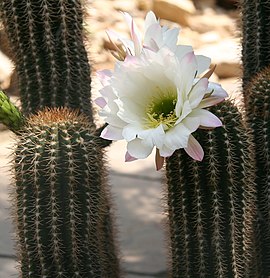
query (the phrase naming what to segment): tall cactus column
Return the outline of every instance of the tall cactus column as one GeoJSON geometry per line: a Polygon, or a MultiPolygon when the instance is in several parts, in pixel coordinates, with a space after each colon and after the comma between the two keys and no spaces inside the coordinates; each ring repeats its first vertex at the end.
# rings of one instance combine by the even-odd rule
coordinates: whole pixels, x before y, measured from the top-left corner
{"type": "Polygon", "coordinates": [[[249,87],[246,91],[246,106],[248,122],[251,128],[255,144],[256,164],[256,181],[258,196],[257,200],[258,208],[258,216],[259,232],[261,251],[261,259],[263,264],[264,276],[268,278],[270,275],[270,139],[270,119],[269,115],[270,107],[270,68],[268,67],[260,73],[256,75],[250,83],[249,87]]]}
{"type": "Polygon", "coordinates": [[[270,189],[269,134],[269,92],[270,76],[269,72],[270,62],[270,0],[261,1],[247,0],[241,1],[242,19],[242,53],[243,75],[243,92],[247,114],[247,121],[251,128],[255,147],[256,167],[256,184],[257,190],[258,222],[259,226],[258,231],[258,235],[259,239],[258,244],[261,250],[260,255],[262,263],[263,269],[262,277],[270,277],[270,227],[269,223],[270,217],[270,189]]]}
{"type": "Polygon", "coordinates": [[[19,254],[21,258],[21,267],[22,277],[32,278],[43,277],[87,277],[105,278],[120,277],[113,272],[113,267],[108,273],[107,255],[104,249],[104,227],[103,220],[107,212],[107,200],[109,199],[104,166],[103,152],[96,142],[96,137],[92,135],[94,128],[88,125],[88,119],[66,109],[56,109],[43,111],[28,119],[18,138],[14,165],[16,186],[14,192],[14,200],[19,242],[19,254]]]}
{"type": "MultiPolygon", "coordinates": [[[[19,79],[19,89],[21,96],[22,109],[25,115],[36,113],[41,109],[45,107],[67,107],[80,110],[80,112],[86,115],[89,123],[93,124],[92,108],[90,99],[91,95],[91,87],[90,68],[84,44],[84,40],[83,20],[84,10],[83,1],[71,0],[13,0],[9,1],[3,0],[0,4],[1,17],[14,54],[14,60],[19,79]]],[[[119,264],[114,234],[113,221],[111,214],[111,204],[108,196],[109,192],[105,192],[103,197],[104,199],[104,212],[101,216],[103,219],[100,228],[103,232],[97,231],[100,235],[103,248],[102,252],[106,260],[101,262],[106,268],[107,277],[119,277],[119,264]]],[[[97,139],[95,143],[105,148],[110,142],[105,140],[97,139]]],[[[96,156],[93,161],[100,158],[96,156]]],[[[96,133],[93,128],[92,133],[96,133]]],[[[101,163],[101,173],[103,168],[101,163]]]]}
{"type": "Polygon", "coordinates": [[[75,0],[3,0],[0,4],[1,17],[14,54],[16,69],[18,73],[19,83],[19,90],[21,95],[23,112],[27,114],[34,113],[47,106],[52,107],[56,107],[63,106],[78,109],[88,115],[90,121],[92,121],[92,112],[90,104],[90,97],[91,85],[90,70],[87,55],[83,41],[83,7],[81,1],[75,0]]]}
{"type": "Polygon", "coordinates": [[[197,138],[206,153],[202,162],[193,161],[189,156],[181,151],[176,151],[173,156],[167,159],[166,171],[167,177],[167,196],[169,229],[170,233],[171,261],[171,278],[195,278],[199,277],[210,278],[216,277],[237,278],[260,277],[259,268],[256,261],[253,224],[256,209],[255,205],[254,166],[251,154],[249,134],[241,118],[240,112],[229,102],[224,102],[210,110],[222,120],[224,126],[213,130],[196,130],[197,138]]]}
{"type": "Polygon", "coordinates": [[[248,86],[248,84],[254,76],[256,74],[265,68],[265,67],[270,66],[270,10],[269,8],[270,4],[270,0],[241,0],[240,2],[242,21],[242,53],[243,75],[243,79],[244,97],[245,95],[245,90],[248,86]]]}

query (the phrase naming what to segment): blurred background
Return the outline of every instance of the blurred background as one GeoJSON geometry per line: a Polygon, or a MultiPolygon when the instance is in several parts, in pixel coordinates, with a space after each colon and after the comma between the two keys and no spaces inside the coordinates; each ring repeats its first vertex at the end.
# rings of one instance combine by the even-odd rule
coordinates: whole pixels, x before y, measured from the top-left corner
{"type": "MultiPolygon", "coordinates": [[[[217,67],[211,80],[220,83],[233,98],[240,99],[241,78],[241,43],[239,21],[239,14],[235,0],[91,0],[87,0],[86,31],[87,29],[86,43],[92,68],[92,88],[93,100],[98,94],[99,86],[95,74],[98,69],[112,69],[115,60],[109,51],[114,49],[105,32],[108,28],[128,37],[129,31],[120,11],[125,11],[132,15],[139,29],[143,30],[145,14],[152,9],[160,19],[161,25],[172,27],[181,27],[178,44],[185,44],[192,45],[195,50],[195,54],[207,55],[217,67]]],[[[163,172],[155,172],[154,158],[153,154],[145,160],[126,163],[124,162],[125,148],[125,142],[116,142],[108,149],[107,156],[109,171],[109,179],[114,197],[115,213],[117,221],[119,242],[122,255],[122,263],[126,278],[134,278],[167,277],[168,261],[168,253],[167,230],[165,220],[165,188],[163,182],[163,172]]],[[[0,278],[17,277],[16,265],[12,238],[13,232],[9,212],[9,191],[11,186],[10,161],[9,155],[13,140],[12,134],[0,125],[0,278]]],[[[16,73],[11,59],[12,54],[6,43],[7,39],[0,24],[0,85],[17,104],[19,104],[19,96],[16,73]]],[[[97,118],[97,123],[101,125],[101,120],[97,118]]]]}

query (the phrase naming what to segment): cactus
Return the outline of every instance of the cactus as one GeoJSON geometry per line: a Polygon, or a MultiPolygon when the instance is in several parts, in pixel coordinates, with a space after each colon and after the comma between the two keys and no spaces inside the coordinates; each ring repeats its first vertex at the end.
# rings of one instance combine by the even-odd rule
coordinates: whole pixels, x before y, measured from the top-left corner
{"type": "Polygon", "coordinates": [[[2,0],[0,4],[1,16],[5,30],[9,39],[13,54],[19,81],[19,87],[22,103],[22,109],[25,114],[35,113],[39,110],[45,107],[58,107],[63,106],[78,109],[87,115],[92,123],[92,111],[90,103],[91,80],[90,75],[90,68],[83,40],[83,7],[81,1],[75,0],[6,0],[2,0]]]}
{"type": "MultiPolygon", "coordinates": [[[[100,131],[94,131],[94,127],[91,103],[91,87],[90,68],[83,40],[83,19],[84,7],[82,1],[67,0],[13,0],[9,1],[3,0],[0,4],[1,17],[13,51],[13,57],[18,75],[22,107],[23,112],[26,116],[35,113],[45,107],[66,107],[78,109],[87,117],[92,129],[92,136],[97,136],[100,131]]],[[[115,242],[113,222],[111,211],[111,202],[108,197],[109,192],[105,192],[103,198],[103,213],[97,217],[103,217],[99,229],[101,239],[99,248],[103,254],[103,261],[99,260],[98,264],[102,263],[107,277],[119,277],[119,264],[115,242]]],[[[95,137],[95,142],[100,149],[107,146],[112,142],[95,137]]],[[[100,157],[96,156],[91,158],[96,165],[100,165],[100,173],[103,173],[102,161],[94,161],[100,157]]],[[[32,256],[39,256],[35,252],[32,256]]],[[[22,259],[24,256],[19,254],[22,259]]],[[[69,250],[65,249],[60,252],[69,250]]]]}
{"type": "Polygon", "coordinates": [[[2,123],[15,133],[19,131],[21,127],[24,123],[24,118],[19,109],[10,102],[10,100],[4,92],[0,91],[0,123],[2,123]]]}
{"type": "Polygon", "coordinates": [[[269,0],[261,0],[257,1],[253,0],[241,0],[240,3],[242,19],[242,53],[243,75],[243,79],[244,97],[245,95],[245,90],[253,77],[259,72],[266,67],[270,65],[270,12],[269,8],[270,2],[269,0]]]}
{"type": "Polygon", "coordinates": [[[256,170],[256,182],[258,198],[257,198],[259,230],[260,232],[261,257],[264,271],[264,277],[270,277],[270,140],[269,142],[270,134],[269,118],[270,100],[270,68],[266,68],[261,73],[257,74],[249,84],[249,87],[246,91],[246,104],[247,118],[251,129],[255,144],[256,170]]]}
{"type": "Polygon", "coordinates": [[[270,274],[270,185],[269,138],[269,112],[270,56],[270,0],[261,1],[243,0],[242,6],[242,52],[243,74],[243,92],[247,117],[247,121],[251,129],[255,148],[256,168],[256,178],[255,178],[257,194],[258,222],[258,240],[257,244],[260,250],[259,255],[262,265],[262,277],[268,278],[270,274]]]}
{"type": "Polygon", "coordinates": [[[239,111],[229,100],[211,109],[222,121],[224,126],[211,130],[196,130],[196,137],[202,145],[205,152],[205,156],[202,162],[193,161],[188,155],[180,150],[176,151],[166,162],[167,189],[168,221],[170,234],[171,254],[171,277],[176,278],[193,278],[198,277],[211,278],[215,277],[238,278],[260,277],[260,268],[256,260],[254,222],[256,210],[255,201],[254,168],[249,133],[246,128],[239,111]]]}
{"type": "Polygon", "coordinates": [[[96,138],[93,134],[94,127],[90,125],[88,119],[77,112],[72,111],[66,108],[56,109],[47,109],[27,119],[18,136],[14,164],[15,178],[14,199],[14,212],[17,229],[19,252],[21,267],[21,277],[33,278],[42,277],[97,277],[112,278],[120,275],[117,271],[119,265],[113,265],[115,261],[108,263],[108,258],[111,254],[104,242],[105,230],[103,221],[107,215],[109,194],[106,181],[106,171],[104,167],[103,151],[96,142],[96,138]]]}

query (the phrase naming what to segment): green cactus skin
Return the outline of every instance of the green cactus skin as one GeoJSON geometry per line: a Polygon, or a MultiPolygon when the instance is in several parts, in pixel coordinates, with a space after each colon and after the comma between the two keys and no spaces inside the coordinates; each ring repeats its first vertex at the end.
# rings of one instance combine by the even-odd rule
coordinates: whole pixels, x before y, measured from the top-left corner
{"type": "Polygon", "coordinates": [[[1,18],[11,45],[18,74],[19,84],[19,89],[22,101],[22,109],[25,114],[35,113],[39,110],[45,107],[60,107],[62,106],[77,109],[86,114],[92,123],[92,111],[90,103],[91,80],[90,75],[90,68],[87,55],[83,41],[83,8],[81,0],[2,0],[0,4],[1,18]]]}
{"type": "Polygon", "coordinates": [[[267,68],[253,78],[249,85],[249,87],[246,92],[246,110],[248,122],[250,126],[254,140],[256,161],[256,182],[258,198],[257,203],[259,215],[258,214],[259,225],[261,252],[261,259],[263,263],[264,275],[263,277],[270,277],[270,124],[269,126],[270,119],[269,115],[270,109],[270,68],[267,68]]]}
{"type": "Polygon", "coordinates": [[[24,118],[18,108],[11,103],[9,98],[4,92],[0,91],[0,123],[2,123],[15,133],[19,131],[20,129],[24,124],[24,118]]]}
{"type": "Polygon", "coordinates": [[[260,267],[257,262],[255,243],[255,215],[256,211],[255,200],[254,169],[254,162],[252,155],[249,134],[242,120],[240,112],[231,102],[227,101],[212,108],[210,110],[222,120],[224,126],[211,130],[196,130],[196,137],[204,149],[205,156],[202,162],[193,161],[183,150],[176,151],[167,161],[166,165],[167,187],[167,203],[171,258],[171,277],[176,278],[222,278],[243,278],[260,277],[260,267]]]}
{"type": "Polygon", "coordinates": [[[242,52],[243,74],[243,86],[244,90],[247,88],[248,84],[255,74],[259,72],[266,67],[270,65],[270,10],[269,8],[270,4],[270,0],[243,0],[239,2],[242,18],[242,52]]]}
{"type": "MultiPolygon", "coordinates": [[[[104,248],[104,231],[108,226],[104,227],[104,220],[107,216],[110,196],[106,183],[106,174],[102,148],[95,142],[96,137],[92,135],[95,129],[89,125],[89,120],[65,108],[42,111],[28,119],[17,140],[14,165],[15,179],[14,201],[16,210],[14,214],[17,228],[20,261],[21,277],[26,278],[51,277],[58,278],[69,278],[73,277],[88,278],[92,277],[103,278],[120,277],[118,261],[112,261],[108,267],[108,257],[113,257],[110,250],[104,248]]],[[[112,238],[109,243],[113,245],[112,238]]]]}

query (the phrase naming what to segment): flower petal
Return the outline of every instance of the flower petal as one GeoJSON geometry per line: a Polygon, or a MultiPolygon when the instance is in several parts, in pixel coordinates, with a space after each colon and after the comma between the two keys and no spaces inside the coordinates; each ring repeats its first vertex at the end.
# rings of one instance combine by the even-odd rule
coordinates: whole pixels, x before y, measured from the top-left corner
{"type": "Polygon", "coordinates": [[[146,16],[145,19],[145,30],[147,30],[150,26],[154,24],[158,24],[158,21],[154,13],[155,12],[149,11],[146,16]]]}
{"type": "Polygon", "coordinates": [[[203,161],[202,160],[204,156],[204,152],[201,146],[198,141],[193,137],[195,136],[190,135],[188,142],[188,144],[186,148],[184,148],[184,149],[189,156],[195,160],[199,161],[203,161]]]}
{"type": "Polygon", "coordinates": [[[127,150],[130,155],[138,159],[143,159],[147,157],[151,154],[153,148],[154,147],[150,145],[146,145],[143,140],[137,138],[127,143],[127,150]]]}
{"type": "Polygon", "coordinates": [[[185,118],[182,122],[182,125],[183,123],[185,127],[189,129],[190,133],[192,133],[198,129],[201,124],[200,119],[201,118],[195,117],[189,117],[189,116],[185,118]]]}
{"type": "Polygon", "coordinates": [[[219,118],[209,111],[204,109],[195,109],[197,110],[193,110],[191,114],[188,116],[192,117],[196,117],[200,119],[200,125],[204,127],[217,127],[222,126],[222,123],[219,118]]]}
{"type": "Polygon", "coordinates": [[[219,103],[225,100],[223,99],[225,98],[215,97],[208,97],[204,99],[203,99],[199,105],[198,104],[198,108],[205,108],[210,107],[219,103]]]}
{"type": "MultiPolygon", "coordinates": [[[[188,94],[193,86],[194,78],[197,69],[197,65],[196,58],[193,52],[188,52],[182,59],[179,65],[178,71],[178,75],[179,77],[176,83],[178,94],[178,98],[186,99],[188,94]]],[[[176,104],[176,114],[179,115],[181,110],[181,104],[184,101],[180,101],[180,102],[176,104]]]]}
{"type": "Polygon", "coordinates": [[[101,71],[97,71],[96,73],[99,80],[103,86],[105,86],[109,85],[109,80],[110,80],[112,75],[112,71],[108,70],[99,70],[101,71]]]}
{"type": "Polygon", "coordinates": [[[169,148],[165,145],[163,145],[162,148],[159,149],[159,152],[162,157],[169,157],[173,154],[175,150],[173,150],[169,148]]]}
{"type": "Polygon", "coordinates": [[[142,41],[139,30],[134,22],[133,18],[127,12],[123,12],[124,17],[129,27],[131,33],[131,37],[134,44],[135,55],[139,55],[141,54],[142,46],[142,41]]]}
{"type": "Polygon", "coordinates": [[[126,151],[125,158],[125,162],[129,162],[137,160],[137,158],[133,157],[127,152],[126,151]]]}
{"type": "Polygon", "coordinates": [[[194,85],[190,93],[189,94],[189,101],[191,108],[196,108],[199,104],[203,98],[208,87],[208,79],[206,78],[202,78],[194,85]]]}
{"type": "Polygon", "coordinates": [[[228,95],[226,91],[222,88],[220,84],[213,82],[209,82],[207,91],[210,92],[212,92],[211,96],[218,97],[222,98],[223,99],[227,97],[228,97],[228,95]]]}
{"type": "Polygon", "coordinates": [[[146,143],[147,144],[156,146],[158,148],[162,147],[163,143],[164,143],[165,133],[162,123],[157,127],[152,129],[148,129],[140,131],[138,134],[138,138],[139,138],[145,141],[146,143]]]}
{"type": "Polygon", "coordinates": [[[94,101],[99,107],[104,108],[107,104],[106,100],[102,97],[99,97],[94,100],[94,101]]]}
{"type": "Polygon", "coordinates": [[[100,136],[101,138],[109,140],[119,140],[123,139],[122,133],[122,129],[120,128],[115,127],[108,125],[108,126],[104,128],[100,136]]]}
{"type": "Polygon", "coordinates": [[[185,127],[186,126],[181,123],[168,130],[165,135],[165,139],[164,142],[166,146],[170,149],[175,150],[186,147],[188,143],[188,139],[191,133],[189,129],[185,127]]]}
{"type": "Polygon", "coordinates": [[[140,126],[136,125],[133,125],[129,124],[123,128],[123,130],[122,134],[125,140],[127,140],[127,142],[134,140],[138,135],[139,132],[143,130],[142,129],[140,126]]]}
{"type": "Polygon", "coordinates": [[[211,59],[208,57],[201,55],[196,55],[197,64],[198,64],[197,72],[198,76],[200,74],[209,68],[211,63],[211,59]]]}

